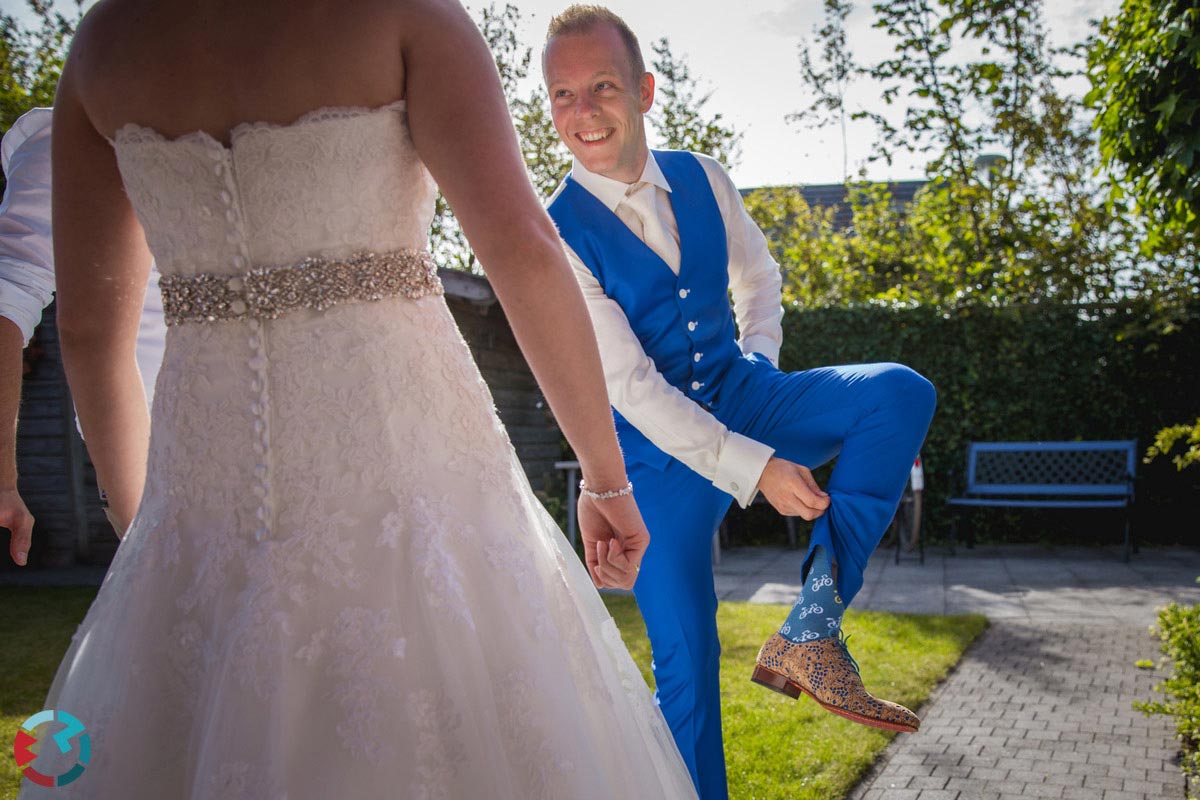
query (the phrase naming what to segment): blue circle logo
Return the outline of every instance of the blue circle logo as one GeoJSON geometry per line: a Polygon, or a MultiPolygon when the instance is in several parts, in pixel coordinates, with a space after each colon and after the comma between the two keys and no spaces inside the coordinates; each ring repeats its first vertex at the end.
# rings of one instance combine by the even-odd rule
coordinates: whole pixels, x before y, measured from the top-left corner
{"type": "MultiPolygon", "coordinates": [[[[14,742],[13,749],[17,764],[25,777],[35,784],[48,787],[65,786],[76,780],[83,772],[89,762],[91,753],[91,741],[84,725],[76,718],[67,712],[48,709],[31,716],[21,725],[14,742]],[[40,741],[36,733],[38,727],[49,722],[57,722],[65,726],[47,740],[56,745],[61,753],[67,754],[77,747],[79,752],[76,763],[64,773],[57,775],[46,775],[30,765],[37,757],[30,747],[40,741]],[[72,744],[77,739],[78,745],[72,744]]],[[[43,740],[43,747],[47,746],[43,740]]]]}

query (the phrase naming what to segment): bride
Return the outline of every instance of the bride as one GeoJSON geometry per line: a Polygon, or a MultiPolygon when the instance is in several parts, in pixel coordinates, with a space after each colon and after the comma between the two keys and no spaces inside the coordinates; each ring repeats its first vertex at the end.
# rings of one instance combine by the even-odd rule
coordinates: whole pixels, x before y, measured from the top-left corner
{"type": "Polygon", "coordinates": [[[98,595],[74,637],[45,702],[85,725],[91,754],[73,732],[67,753],[45,728],[33,767],[51,777],[85,769],[66,786],[42,789],[26,778],[20,797],[301,800],[312,798],[693,798],[691,781],[659,713],[584,569],[533,496],[466,345],[448,312],[426,244],[437,183],[450,202],[490,278],[563,430],[579,455],[589,493],[579,508],[595,585],[630,586],[648,539],[627,486],[587,313],[557,237],[526,176],[492,59],[470,19],[453,0],[191,0],[101,0],[82,21],[64,71],[54,117],[54,214],[61,347],[82,426],[116,520],[130,525],[98,595]],[[132,346],[152,252],[159,268],[169,332],[151,420],[147,418],[132,346]]]}

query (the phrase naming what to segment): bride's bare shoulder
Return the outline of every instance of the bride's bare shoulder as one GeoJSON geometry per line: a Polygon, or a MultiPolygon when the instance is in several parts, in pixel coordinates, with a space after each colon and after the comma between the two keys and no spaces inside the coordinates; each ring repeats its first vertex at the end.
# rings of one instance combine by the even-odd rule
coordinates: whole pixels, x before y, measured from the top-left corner
{"type": "Polygon", "coordinates": [[[447,24],[454,25],[469,17],[460,0],[385,0],[397,15],[401,23],[401,30],[415,34],[423,30],[434,30],[444,28],[447,24]]]}
{"type": "Polygon", "coordinates": [[[69,62],[80,66],[76,68],[89,72],[99,66],[104,55],[111,52],[113,48],[107,48],[99,45],[115,35],[123,20],[120,14],[120,7],[125,0],[100,0],[86,11],[76,28],[72,38],[69,53],[69,62]]]}
{"type": "Polygon", "coordinates": [[[136,35],[138,26],[144,23],[147,5],[144,0],[100,0],[89,8],[80,21],[73,36],[65,69],[73,73],[73,84],[82,96],[88,96],[95,89],[109,83],[114,73],[126,69],[132,53],[130,45],[136,35]]]}

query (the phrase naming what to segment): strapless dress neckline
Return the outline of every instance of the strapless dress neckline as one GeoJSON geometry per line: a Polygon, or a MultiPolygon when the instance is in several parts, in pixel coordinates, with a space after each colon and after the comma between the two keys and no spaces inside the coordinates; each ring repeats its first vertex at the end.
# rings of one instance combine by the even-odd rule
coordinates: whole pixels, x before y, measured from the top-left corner
{"type": "Polygon", "coordinates": [[[268,130],[287,130],[334,120],[341,120],[393,112],[403,112],[406,108],[406,100],[402,98],[377,106],[321,106],[307,112],[290,122],[280,123],[264,121],[250,121],[239,123],[231,128],[227,134],[228,144],[205,130],[198,130],[174,136],[167,136],[154,128],[133,122],[128,122],[120,126],[108,140],[110,144],[150,141],[161,143],[200,143],[228,150],[232,149],[237,139],[247,133],[268,130]]]}

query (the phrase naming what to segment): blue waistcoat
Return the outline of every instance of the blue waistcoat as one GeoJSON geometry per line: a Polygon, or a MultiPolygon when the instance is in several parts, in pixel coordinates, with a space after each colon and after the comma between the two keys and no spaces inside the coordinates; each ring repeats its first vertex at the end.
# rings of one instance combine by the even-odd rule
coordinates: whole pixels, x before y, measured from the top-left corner
{"type": "MultiPolygon", "coordinates": [[[[670,198],[678,226],[681,260],[678,276],[609,209],[570,176],[548,210],[565,241],[594,275],[608,297],[620,305],[645,351],[668,383],[708,409],[716,409],[725,372],[741,357],[728,292],[728,254],[724,221],[702,165],[690,152],[654,151],[654,157],[671,187],[670,198]]],[[[625,458],[663,468],[670,459],[614,409],[616,426],[625,458]]]]}

